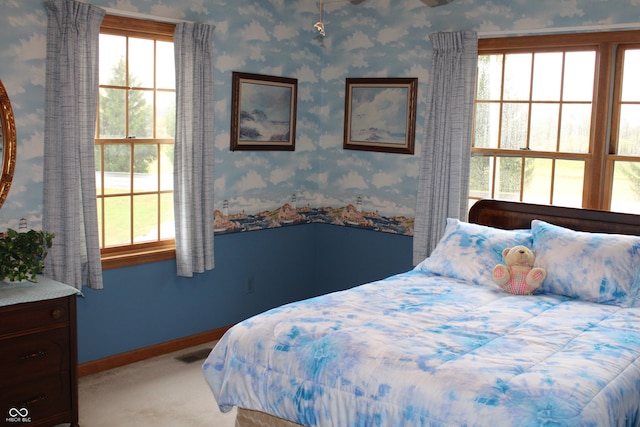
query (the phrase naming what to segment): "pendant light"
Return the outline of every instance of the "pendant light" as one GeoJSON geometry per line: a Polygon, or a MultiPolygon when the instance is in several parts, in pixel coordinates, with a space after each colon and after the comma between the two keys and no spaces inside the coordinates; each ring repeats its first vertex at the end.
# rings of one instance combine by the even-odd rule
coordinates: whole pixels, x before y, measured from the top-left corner
{"type": "Polygon", "coordinates": [[[323,0],[319,0],[320,19],[314,25],[314,27],[322,37],[326,35],[323,20],[323,0]]]}

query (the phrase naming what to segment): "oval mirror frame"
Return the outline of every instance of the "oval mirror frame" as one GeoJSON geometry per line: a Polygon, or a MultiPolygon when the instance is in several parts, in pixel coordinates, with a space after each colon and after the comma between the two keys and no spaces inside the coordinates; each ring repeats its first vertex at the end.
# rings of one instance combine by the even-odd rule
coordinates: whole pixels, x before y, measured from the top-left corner
{"type": "Polygon", "coordinates": [[[15,122],[13,112],[9,98],[1,79],[0,81],[0,157],[2,160],[0,179],[0,207],[2,206],[8,194],[13,178],[16,160],[16,133],[15,122]]]}

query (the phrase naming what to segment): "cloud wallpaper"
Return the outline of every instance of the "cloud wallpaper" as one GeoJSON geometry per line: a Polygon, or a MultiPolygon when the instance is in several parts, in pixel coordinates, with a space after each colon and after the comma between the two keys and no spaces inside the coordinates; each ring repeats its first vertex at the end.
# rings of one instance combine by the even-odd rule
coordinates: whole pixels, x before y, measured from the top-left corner
{"type": "MultiPolygon", "coordinates": [[[[326,36],[322,38],[312,26],[319,19],[319,3],[314,0],[84,0],[95,5],[139,16],[209,23],[216,26],[213,36],[215,73],[215,186],[216,230],[224,232],[314,221],[332,222],[412,235],[419,158],[423,141],[424,117],[431,62],[429,34],[442,31],[475,30],[481,35],[520,34],[587,29],[640,28],[640,0],[456,0],[445,6],[430,8],[419,0],[365,0],[356,5],[346,0],[325,0],[323,14],[326,36]],[[417,77],[419,81],[415,155],[343,150],[344,90],[347,77],[417,77]],[[230,151],[231,87],[233,71],[298,78],[296,151],[230,151]]],[[[8,91],[14,111],[18,136],[16,171],[10,193],[0,212],[0,229],[17,228],[20,218],[25,218],[32,229],[42,225],[46,18],[43,0],[0,0],[0,78],[8,91]]]]}

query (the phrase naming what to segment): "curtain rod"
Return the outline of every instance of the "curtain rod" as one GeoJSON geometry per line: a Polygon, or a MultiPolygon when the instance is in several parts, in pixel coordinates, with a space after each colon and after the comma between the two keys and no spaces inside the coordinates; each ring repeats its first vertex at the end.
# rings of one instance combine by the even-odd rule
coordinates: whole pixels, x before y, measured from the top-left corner
{"type": "Polygon", "coordinates": [[[640,22],[634,22],[632,23],[616,24],[596,25],[563,27],[534,29],[512,30],[490,31],[478,31],[478,38],[496,38],[503,37],[522,36],[542,34],[549,34],[573,32],[591,32],[617,30],[635,30],[640,29],[640,22]]]}
{"type": "Polygon", "coordinates": [[[192,21],[163,17],[145,14],[142,13],[129,11],[104,7],[99,6],[107,12],[107,14],[112,15],[121,16],[131,18],[136,18],[150,20],[160,22],[173,24],[184,23],[195,23],[192,21]]]}

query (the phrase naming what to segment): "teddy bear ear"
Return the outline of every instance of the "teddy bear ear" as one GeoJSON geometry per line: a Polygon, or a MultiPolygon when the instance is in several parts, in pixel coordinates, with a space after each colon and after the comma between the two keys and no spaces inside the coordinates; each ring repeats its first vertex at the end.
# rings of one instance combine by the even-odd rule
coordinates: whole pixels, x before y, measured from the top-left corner
{"type": "Polygon", "coordinates": [[[512,248],[505,248],[504,250],[503,248],[502,256],[505,257],[506,257],[506,256],[511,249],[512,248]]]}

